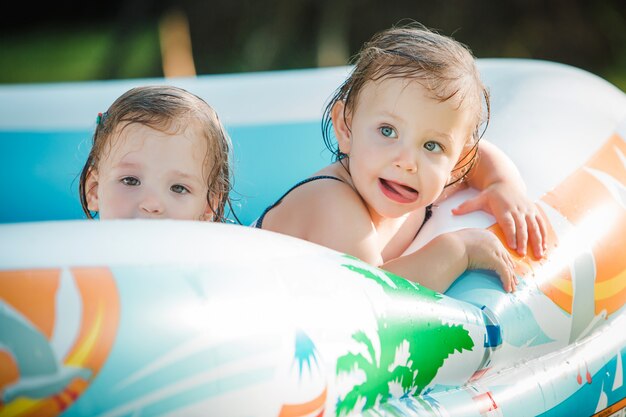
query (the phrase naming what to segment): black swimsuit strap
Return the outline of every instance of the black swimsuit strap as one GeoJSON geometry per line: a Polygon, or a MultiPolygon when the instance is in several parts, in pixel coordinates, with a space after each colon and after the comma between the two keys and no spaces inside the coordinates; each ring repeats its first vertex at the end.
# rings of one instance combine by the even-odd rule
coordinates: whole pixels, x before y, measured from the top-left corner
{"type": "Polygon", "coordinates": [[[256,222],[254,226],[257,228],[262,228],[262,225],[264,218],[268,212],[276,206],[291,192],[295,189],[309,182],[322,179],[331,179],[339,181],[344,182],[343,180],[337,177],[326,175],[320,175],[316,176],[310,177],[299,182],[293,186],[286,192],[273,204],[266,208],[256,222]]]}
{"type": "MultiPolygon", "coordinates": [[[[263,212],[254,225],[254,227],[258,228],[262,228],[264,218],[268,212],[276,206],[291,192],[295,189],[309,182],[322,179],[331,179],[346,183],[343,180],[337,177],[326,175],[320,175],[316,176],[310,177],[299,182],[293,186],[286,192],[273,204],[267,207],[263,212]]],[[[425,210],[425,216],[422,224],[418,230],[415,236],[417,236],[422,229],[426,222],[431,218],[432,214],[432,210],[433,204],[426,206],[425,210]]]]}
{"type": "Polygon", "coordinates": [[[417,236],[422,229],[426,223],[431,217],[433,213],[433,204],[431,204],[425,207],[425,216],[422,224],[416,233],[415,237],[417,237],[417,236]]]}

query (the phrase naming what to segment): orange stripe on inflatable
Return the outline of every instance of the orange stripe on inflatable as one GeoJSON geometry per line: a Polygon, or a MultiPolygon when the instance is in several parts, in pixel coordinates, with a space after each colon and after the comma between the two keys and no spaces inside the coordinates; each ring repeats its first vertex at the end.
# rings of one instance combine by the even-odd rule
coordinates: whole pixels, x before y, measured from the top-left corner
{"type": "Polygon", "coordinates": [[[553,277],[549,282],[552,287],[557,290],[564,294],[567,298],[571,298],[573,295],[573,287],[571,279],[566,279],[559,277],[553,277]]]}
{"type": "Polygon", "coordinates": [[[91,353],[94,349],[98,342],[98,338],[102,331],[104,310],[102,302],[98,302],[98,307],[95,319],[82,341],[73,351],[66,361],[66,365],[83,366],[88,363],[89,357],[91,353]]]}
{"type": "Polygon", "coordinates": [[[626,142],[617,134],[613,134],[596,154],[595,153],[585,165],[588,167],[603,171],[610,175],[622,183],[626,185],[626,168],[617,151],[621,151],[622,155],[626,155],[626,142]]]}
{"type": "MultiPolygon", "coordinates": [[[[608,315],[621,308],[626,301],[626,257],[622,251],[626,244],[626,212],[619,196],[615,196],[615,187],[620,188],[626,186],[626,168],[623,158],[626,153],[626,142],[618,135],[614,133],[587,162],[583,168],[579,169],[553,190],[545,195],[542,199],[557,210],[580,230],[583,224],[585,228],[592,229],[598,233],[590,233],[590,241],[586,242],[592,250],[596,270],[595,283],[595,310],[597,314],[606,309],[608,315]]],[[[555,285],[561,284],[555,280],[555,285]]]]}
{"type": "Polygon", "coordinates": [[[623,248],[626,247],[626,211],[622,209],[622,217],[614,224],[605,240],[597,243],[594,247],[593,251],[596,262],[596,267],[597,273],[595,286],[596,314],[600,313],[602,310],[606,310],[609,315],[621,308],[626,302],[626,254],[623,253],[623,248]]]}
{"type": "Polygon", "coordinates": [[[606,229],[594,242],[589,242],[594,256],[596,269],[595,286],[595,311],[597,315],[605,309],[608,315],[618,310],[626,301],[624,289],[626,285],[626,258],[622,250],[626,245],[626,210],[611,192],[612,180],[618,186],[626,186],[626,169],[619,153],[626,154],[626,143],[615,133],[584,166],[590,170],[580,169],[552,193],[546,196],[546,200],[575,224],[580,224],[597,208],[601,208],[602,213],[607,217],[595,220],[599,223],[608,221],[612,224],[597,224],[606,229]],[[609,177],[604,182],[597,175],[609,177]],[[568,200],[572,200],[571,204],[563,204],[568,200]]]}
{"type": "MultiPolygon", "coordinates": [[[[35,269],[30,270],[0,271],[0,298],[18,311],[49,339],[51,338],[55,321],[55,314],[56,294],[59,286],[61,269],[35,269]]],[[[1,417],[50,417],[57,416],[61,410],[46,399],[42,400],[27,399],[22,397],[16,399],[9,404],[4,405],[1,409],[1,417]]],[[[0,393],[6,384],[14,382],[19,378],[19,371],[13,361],[8,362],[0,357],[0,375],[2,375],[0,385],[0,393]]]]}
{"type": "Polygon", "coordinates": [[[626,302],[626,270],[611,279],[605,280],[601,282],[596,282],[594,286],[596,305],[596,314],[605,309],[609,315],[623,306],[626,302]]]}
{"type": "Polygon", "coordinates": [[[17,310],[23,315],[50,340],[54,328],[56,295],[60,280],[60,269],[34,269],[28,270],[0,271],[0,298],[17,310]]]}
{"type": "Polygon", "coordinates": [[[52,412],[49,406],[47,408],[44,403],[47,401],[37,400],[32,400],[21,397],[16,399],[1,409],[2,413],[2,417],[39,417],[37,416],[46,417],[55,416],[59,414],[59,410],[52,412]]]}
{"type": "MultiPolygon", "coordinates": [[[[596,266],[595,300],[596,304],[595,310],[597,315],[605,309],[609,315],[623,306],[626,301],[626,258],[622,250],[626,245],[626,211],[623,206],[623,202],[615,200],[617,196],[613,196],[610,202],[611,210],[615,217],[607,234],[599,241],[594,243],[593,250],[596,266]]],[[[626,166],[622,158],[626,153],[626,142],[615,133],[607,142],[598,153],[592,157],[586,166],[609,176],[615,182],[615,186],[626,187],[626,166]]],[[[602,188],[608,191],[607,185],[603,184],[602,188]]]]}
{"type": "MultiPolygon", "coordinates": [[[[552,191],[546,194],[542,199],[556,209],[574,224],[578,224],[587,214],[592,209],[606,204],[617,203],[604,185],[599,184],[597,179],[582,168],[576,171],[552,191]]],[[[600,171],[610,176],[623,184],[626,184],[626,169],[616,149],[626,155],[626,144],[618,135],[614,134],[605,143],[585,164],[585,167],[600,171]]]]}
{"type": "Polygon", "coordinates": [[[87,382],[77,379],[69,384],[56,398],[48,398],[40,400],[34,400],[21,397],[13,401],[5,408],[1,410],[2,417],[56,417],[72,405],[75,400],[88,386],[87,382]]]}
{"type": "Polygon", "coordinates": [[[620,415],[616,413],[626,407],[626,398],[624,398],[591,416],[592,417],[603,417],[618,416],[620,415]]]}
{"type": "MultiPolygon", "coordinates": [[[[302,417],[317,411],[324,406],[326,399],[327,391],[326,387],[323,392],[316,398],[308,402],[300,404],[289,404],[283,405],[279,414],[279,417],[302,417]]],[[[321,416],[323,413],[323,409],[320,414],[321,416]]]]}
{"type": "Polygon", "coordinates": [[[120,312],[119,297],[113,276],[107,267],[100,268],[72,268],[71,271],[74,277],[83,301],[83,313],[81,330],[76,342],[68,356],[66,363],[72,365],[90,368],[95,372],[99,370],[106,360],[109,354],[117,333],[120,312]]]}
{"type": "Polygon", "coordinates": [[[569,269],[565,270],[562,270],[560,274],[552,277],[547,281],[546,281],[538,286],[544,294],[549,298],[560,308],[569,314],[572,314],[573,292],[573,287],[571,281],[571,275],[569,269]],[[554,281],[559,284],[554,285],[554,281]]]}
{"type": "Polygon", "coordinates": [[[19,378],[19,371],[16,364],[11,355],[6,352],[0,350],[0,392],[3,392],[3,387],[9,384],[16,382],[19,378]]]}
{"type": "Polygon", "coordinates": [[[603,239],[597,242],[593,245],[593,250],[597,265],[598,275],[596,281],[610,280],[626,271],[626,254],[624,250],[626,246],[626,210],[616,207],[615,211],[619,210],[621,215],[615,220],[605,235],[603,239]]]}
{"type": "MultiPolygon", "coordinates": [[[[71,270],[77,288],[81,296],[82,306],[81,328],[74,345],[66,358],[61,358],[65,364],[91,369],[93,378],[101,368],[108,356],[116,335],[119,322],[119,297],[113,276],[108,268],[76,268],[71,270]]],[[[57,289],[59,285],[60,269],[46,270],[6,271],[0,272],[0,296],[38,325],[42,320],[37,319],[38,314],[44,314],[49,318],[50,336],[56,321],[63,318],[54,316],[57,289]],[[33,307],[37,307],[34,314],[33,307]]],[[[2,417],[55,417],[72,405],[75,400],[88,387],[89,382],[77,378],[55,397],[32,399],[21,397],[4,406],[1,410],[2,417]]]]}
{"type": "Polygon", "coordinates": [[[572,223],[576,225],[581,223],[595,209],[607,205],[611,205],[616,203],[611,194],[598,180],[589,173],[582,169],[578,169],[569,177],[552,191],[547,193],[542,200],[557,210],[572,223]]]}
{"type": "Polygon", "coordinates": [[[624,290],[616,294],[612,297],[605,300],[601,304],[597,302],[595,310],[596,314],[598,314],[604,310],[608,313],[606,314],[609,315],[624,307],[624,300],[626,300],[626,288],[624,290]]]}

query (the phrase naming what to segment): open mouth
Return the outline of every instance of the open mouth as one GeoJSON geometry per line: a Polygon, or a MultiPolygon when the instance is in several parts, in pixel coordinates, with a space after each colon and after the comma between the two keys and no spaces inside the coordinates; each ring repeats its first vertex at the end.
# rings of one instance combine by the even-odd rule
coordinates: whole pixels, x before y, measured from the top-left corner
{"type": "Polygon", "coordinates": [[[416,201],[419,195],[418,191],[408,186],[381,178],[379,178],[379,186],[384,194],[390,199],[395,202],[402,203],[412,203],[416,201]]]}

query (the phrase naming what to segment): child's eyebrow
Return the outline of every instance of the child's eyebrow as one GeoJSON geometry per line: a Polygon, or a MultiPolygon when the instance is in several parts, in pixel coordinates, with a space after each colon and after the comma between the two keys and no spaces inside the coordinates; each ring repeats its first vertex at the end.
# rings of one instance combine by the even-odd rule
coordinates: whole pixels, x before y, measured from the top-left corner
{"type": "Polygon", "coordinates": [[[201,178],[196,175],[190,174],[189,173],[178,170],[173,170],[171,173],[178,178],[181,178],[187,180],[192,180],[202,182],[204,181],[201,178]]]}
{"type": "Polygon", "coordinates": [[[381,113],[382,116],[384,116],[397,120],[403,121],[403,118],[396,114],[388,110],[382,110],[381,113]]]}
{"type": "Polygon", "coordinates": [[[113,168],[130,169],[137,168],[141,167],[141,164],[138,163],[121,161],[120,162],[114,165],[113,164],[113,168]]]}
{"type": "Polygon", "coordinates": [[[432,130],[432,135],[436,138],[442,139],[450,143],[453,142],[452,136],[447,133],[438,131],[432,130]]]}

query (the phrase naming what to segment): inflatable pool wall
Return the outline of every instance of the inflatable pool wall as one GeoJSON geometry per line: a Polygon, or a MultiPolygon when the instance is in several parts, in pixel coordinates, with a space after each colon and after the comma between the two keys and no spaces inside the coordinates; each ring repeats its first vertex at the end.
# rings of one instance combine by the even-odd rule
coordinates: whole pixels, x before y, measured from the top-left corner
{"type": "MultiPolygon", "coordinates": [[[[493,96],[493,117],[487,136],[512,156],[528,183],[529,191],[550,222],[547,259],[516,258],[520,287],[515,294],[503,293],[498,278],[485,271],[468,271],[443,295],[326,248],[262,230],[226,224],[166,221],[82,221],[72,190],[94,114],[133,84],[169,82],[197,92],[215,106],[232,134],[239,166],[234,186],[242,189],[238,216],[249,222],[289,185],[326,163],[318,130],[322,104],[347,73],[347,68],[220,76],[191,79],[0,87],[1,181],[23,199],[2,204],[0,232],[0,416],[208,416],[624,416],[626,393],[623,377],[626,354],[626,95],[600,78],[580,70],[555,63],[525,60],[482,60],[478,63],[493,96]]],[[[449,209],[474,192],[469,189],[442,204],[409,250],[415,250],[439,233],[464,227],[485,227],[502,237],[491,216],[481,212],[453,218],[449,209]]]]}

